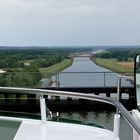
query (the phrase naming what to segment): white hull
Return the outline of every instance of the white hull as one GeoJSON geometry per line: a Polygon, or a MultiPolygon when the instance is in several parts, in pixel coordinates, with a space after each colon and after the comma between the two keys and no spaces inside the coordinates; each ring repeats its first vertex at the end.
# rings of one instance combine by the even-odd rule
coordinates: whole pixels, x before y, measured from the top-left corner
{"type": "Polygon", "coordinates": [[[105,129],[88,126],[73,124],[62,123],[56,122],[52,122],[48,121],[44,124],[41,123],[41,121],[35,121],[29,120],[31,121],[23,121],[20,126],[14,138],[14,140],[119,140],[118,138],[114,139],[114,133],[110,131],[105,129]]]}

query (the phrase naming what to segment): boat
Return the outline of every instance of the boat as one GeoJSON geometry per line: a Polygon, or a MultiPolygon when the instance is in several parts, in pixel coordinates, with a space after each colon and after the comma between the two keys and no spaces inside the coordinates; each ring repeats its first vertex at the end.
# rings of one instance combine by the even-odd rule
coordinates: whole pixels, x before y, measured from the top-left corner
{"type": "MultiPolygon", "coordinates": [[[[132,110],[131,113],[119,102],[120,96],[120,91],[121,79],[130,79],[133,77],[124,76],[120,76],[118,79],[118,88],[117,92],[118,92],[117,100],[115,100],[111,98],[98,96],[90,94],[79,93],[75,92],[59,91],[53,90],[35,89],[29,88],[7,87],[0,87],[0,92],[4,93],[29,94],[35,94],[41,98],[39,98],[40,102],[40,109],[41,117],[38,121],[38,119],[19,117],[7,116],[1,115],[0,118],[1,121],[9,123],[13,122],[14,123],[18,123],[17,127],[14,133],[9,136],[12,136],[8,139],[4,139],[7,140],[60,140],[104,140],[120,140],[120,119],[121,115],[127,120],[128,124],[132,127],[133,131],[133,140],[139,140],[140,138],[140,114],[139,109],[132,110]],[[101,102],[106,103],[112,105],[116,107],[116,112],[114,116],[114,126],[112,131],[98,126],[98,125],[94,126],[84,125],[76,123],[71,123],[52,121],[52,113],[47,109],[46,105],[46,101],[44,97],[44,96],[51,96],[62,96],[71,97],[89,100],[101,102]]],[[[138,79],[139,75],[137,71],[135,70],[136,71],[135,78],[136,91],[139,91],[139,87],[138,79]]],[[[140,61],[137,61],[135,66],[140,66],[140,61]]],[[[136,100],[139,107],[140,103],[140,98],[136,100]]],[[[5,133],[7,134],[11,132],[10,131],[5,133]]],[[[5,140],[3,139],[0,138],[0,140],[5,140]]],[[[139,59],[134,59],[137,60],[139,59]]]]}

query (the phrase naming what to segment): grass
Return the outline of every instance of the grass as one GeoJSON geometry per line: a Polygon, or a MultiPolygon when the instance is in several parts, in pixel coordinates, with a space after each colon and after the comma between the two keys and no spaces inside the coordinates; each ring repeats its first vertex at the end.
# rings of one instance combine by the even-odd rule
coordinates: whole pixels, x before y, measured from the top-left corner
{"type": "Polygon", "coordinates": [[[73,60],[71,59],[66,59],[57,64],[51,66],[47,68],[40,68],[40,72],[45,75],[47,75],[45,76],[51,75],[55,73],[57,73],[63,70],[72,65],[73,60]]]}
{"type": "Polygon", "coordinates": [[[98,65],[104,67],[111,70],[112,71],[119,73],[125,73],[129,75],[133,75],[129,73],[133,73],[134,71],[133,67],[131,66],[132,67],[124,65],[124,63],[134,63],[129,61],[130,62],[124,62],[120,63],[122,62],[117,62],[116,59],[111,59],[97,58],[93,58],[95,59],[91,59],[98,65]]]}

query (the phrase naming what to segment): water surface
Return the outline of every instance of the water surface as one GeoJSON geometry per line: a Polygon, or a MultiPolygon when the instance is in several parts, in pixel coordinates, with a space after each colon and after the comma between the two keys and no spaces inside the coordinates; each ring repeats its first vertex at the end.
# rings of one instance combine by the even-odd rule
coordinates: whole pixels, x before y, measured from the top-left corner
{"type": "MultiPolygon", "coordinates": [[[[87,57],[76,57],[74,60],[73,64],[68,68],[63,71],[64,72],[59,73],[59,86],[62,87],[104,87],[104,86],[108,87],[112,86],[117,86],[117,81],[119,74],[113,72],[107,69],[101,67],[97,65],[87,57]]],[[[131,86],[130,82],[125,80],[122,80],[122,86],[131,86]]]]}
{"type": "MultiPolygon", "coordinates": [[[[83,121],[90,122],[94,122],[92,123],[98,124],[102,126],[107,129],[111,130],[111,131],[113,130],[113,126],[114,120],[113,115],[116,113],[112,112],[62,112],[61,114],[60,112],[60,117],[71,119],[83,121]]],[[[132,128],[131,128],[123,117],[121,117],[120,124],[120,136],[121,140],[132,140],[132,128]]]]}

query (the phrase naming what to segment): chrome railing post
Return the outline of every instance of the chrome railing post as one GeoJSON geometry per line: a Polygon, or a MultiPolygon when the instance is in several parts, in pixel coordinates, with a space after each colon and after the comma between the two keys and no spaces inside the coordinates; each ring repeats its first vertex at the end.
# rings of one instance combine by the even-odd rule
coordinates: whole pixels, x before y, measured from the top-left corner
{"type": "Polygon", "coordinates": [[[57,87],[57,72],[55,75],[55,87],[57,87]]]}
{"type": "MultiPolygon", "coordinates": [[[[120,94],[121,88],[121,77],[119,77],[117,83],[118,81],[117,86],[117,101],[120,102],[120,96],[121,92],[120,94]]],[[[119,112],[119,110],[117,108],[116,114],[120,113],[119,112]]]]}
{"type": "Polygon", "coordinates": [[[106,73],[104,71],[104,89],[106,86],[106,76],[105,78],[106,74],[105,76],[106,73]]]}
{"type": "Polygon", "coordinates": [[[56,87],[59,87],[59,73],[57,73],[56,76],[56,87]]]}
{"type": "Polygon", "coordinates": [[[41,120],[42,124],[45,124],[47,120],[46,113],[46,103],[44,98],[43,95],[40,97],[40,104],[41,116],[41,120]]]}
{"type": "MultiPolygon", "coordinates": [[[[114,138],[118,138],[117,137],[119,138],[120,130],[120,117],[119,110],[117,107],[116,112],[116,114],[114,116],[114,138]]],[[[117,88],[117,101],[119,102],[120,101],[120,97],[121,83],[121,77],[119,77],[117,83],[118,81],[117,85],[118,83],[117,88]]]]}
{"type": "Polygon", "coordinates": [[[119,138],[120,130],[120,114],[115,114],[114,117],[114,138],[119,138]]]}

